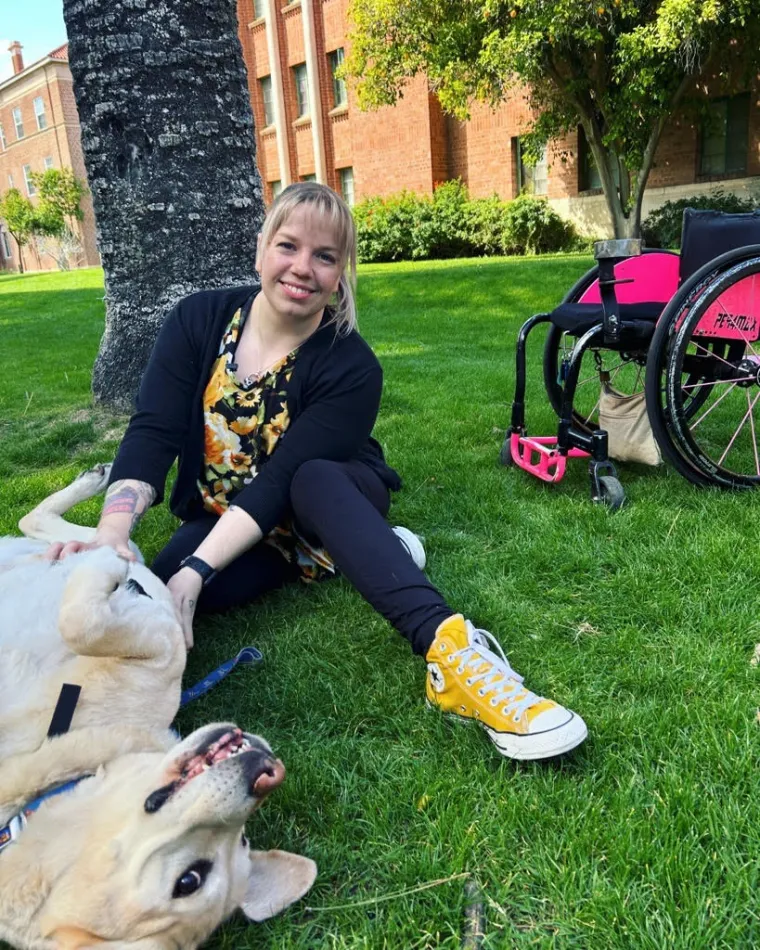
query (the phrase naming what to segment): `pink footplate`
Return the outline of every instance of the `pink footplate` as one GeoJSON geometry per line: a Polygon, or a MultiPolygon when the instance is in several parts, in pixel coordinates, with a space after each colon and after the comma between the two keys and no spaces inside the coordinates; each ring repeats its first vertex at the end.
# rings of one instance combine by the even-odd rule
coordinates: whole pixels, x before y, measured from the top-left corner
{"type": "Polygon", "coordinates": [[[577,448],[570,448],[566,454],[561,454],[556,447],[558,441],[556,436],[543,437],[539,436],[522,436],[517,433],[512,433],[510,437],[510,447],[512,460],[518,466],[542,480],[549,482],[558,482],[564,477],[567,457],[589,457],[589,453],[577,448]]]}

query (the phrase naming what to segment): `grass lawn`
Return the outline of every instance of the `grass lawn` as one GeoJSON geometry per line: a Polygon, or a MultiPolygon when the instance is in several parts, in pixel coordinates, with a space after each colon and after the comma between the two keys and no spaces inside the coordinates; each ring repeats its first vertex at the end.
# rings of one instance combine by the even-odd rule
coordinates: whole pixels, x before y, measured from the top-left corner
{"type": "MultiPolygon", "coordinates": [[[[575,462],[559,486],[547,486],[497,462],[512,393],[514,343],[518,326],[531,313],[554,303],[588,265],[587,258],[565,257],[366,266],[360,272],[360,326],[385,368],[385,395],[376,434],[405,480],[390,517],[425,536],[430,575],[454,607],[497,635],[529,686],[576,709],[589,723],[589,741],[559,763],[519,765],[501,759],[480,731],[454,727],[424,707],[424,665],[344,581],[280,592],[254,607],[198,622],[186,680],[192,683],[247,643],[258,645],[266,661],[254,671],[238,671],[179,717],[183,732],[213,719],[231,719],[266,736],[288,767],[288,781],[249,826],[254,845],[300,851],[319,862],[320,877],[308,898],[276,920],[251,928],[235,918],[210,943],[215,948],[459,948],[463,938],[466,871],[485,895],[486,948],[684,948],[743,948],[760,942],[757,900],[760,806],[758,675],[748,662],[760,633],[757,609],[759,495],[699,490],[668,469],[619,466],[629,503],[616,515],[590,503],[585,463],[575,462]]],[[[86,466],[113,457],[124,422],[92,406],[88,380],[103,324],[102,275],[93,271],[0,279],[0,533],[13,533],[19,516],[86,466]]],[[[555,429],[541,381],[539,350],[534,348],[527,423],[534,434],[555,429]]],[[[172,529],[172,515],[159,508],[140,524],[135,538],[150,558],[172,529]]],[[[81,523],[95,523],[100,505],[89,502],[74,514],[81,523]]]]}

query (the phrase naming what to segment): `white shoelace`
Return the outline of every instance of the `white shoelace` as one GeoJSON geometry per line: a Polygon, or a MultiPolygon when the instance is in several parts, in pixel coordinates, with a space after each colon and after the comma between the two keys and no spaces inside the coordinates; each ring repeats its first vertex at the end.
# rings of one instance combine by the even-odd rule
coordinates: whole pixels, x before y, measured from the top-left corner
{"type": "Polygon", "coordinates": [[[523,690],[523,678],[512,669],[501,646],[494,636],[487,631],[473,626],[469,619],[466,623],[469,642],[467,646],[451,654],[451,659],[458,659],[460,675],[469,669],[474,671],[484,663],[490,664],[490,668],[471,676],[467,680],[468,686],[481,682],[479,694],[484,697],[491,693],[490,704],[495,707],[504,702],[503,714],[511,713],[516,721],[524,711],[540,701],[540,697],[525,688],[524,695],[517,697],[523,690]],[[488,648],[490,644],[497,649],[498,655],[488,648]]]}

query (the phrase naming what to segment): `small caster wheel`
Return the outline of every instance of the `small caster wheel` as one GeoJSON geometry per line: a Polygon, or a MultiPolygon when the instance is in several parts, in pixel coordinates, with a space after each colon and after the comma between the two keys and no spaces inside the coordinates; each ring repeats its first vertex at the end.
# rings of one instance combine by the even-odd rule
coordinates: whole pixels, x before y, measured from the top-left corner
{"type": "Polygon", "coordinates": [[[599,494],[593,498],[594,501],[602,503],[608,507],[611,511],[616,511],[621,507],[625,500],[625,495],[623,486],[617,477],[609,476],[599,476],[599,494]]]}
{"type": "Polygon", "coordinates": [[[509,467],[514,464],[511,451],[511,434],[508,433],[501,447],[499,457],[500,463],[504,466],[509,467]]]}

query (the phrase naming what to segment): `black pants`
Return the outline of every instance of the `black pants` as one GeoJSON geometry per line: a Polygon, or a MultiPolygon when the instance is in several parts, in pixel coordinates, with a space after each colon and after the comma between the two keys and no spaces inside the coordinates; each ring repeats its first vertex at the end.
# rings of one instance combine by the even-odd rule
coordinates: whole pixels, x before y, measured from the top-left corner
{"type": "MultiPolygon", "coordinates": [[[[437,590],[417,567],[385,519],[390,505],[389,491],[376,473],[361,461],[342,463],[314,459],[304,464],[293,478],[290,495],[292,513],[300,531],[306,539],[325,548],[339,570],[371,605],[407,639],[415,652],[424,656],[433,640],[438,625],[454,613],[437,590]]],[[[253,601],[266,592],[298,579],[300,573],[272,546],[261,543],[245,552],[218,574],[202,592],[198,606],[199,612],[217,612],[253,601]]],[[[218,521],[216,516],[210,514],[182,524],[154,561],[151,569],[166,582],[177,570],[181,559],[193,553],[218,521]]]]}

